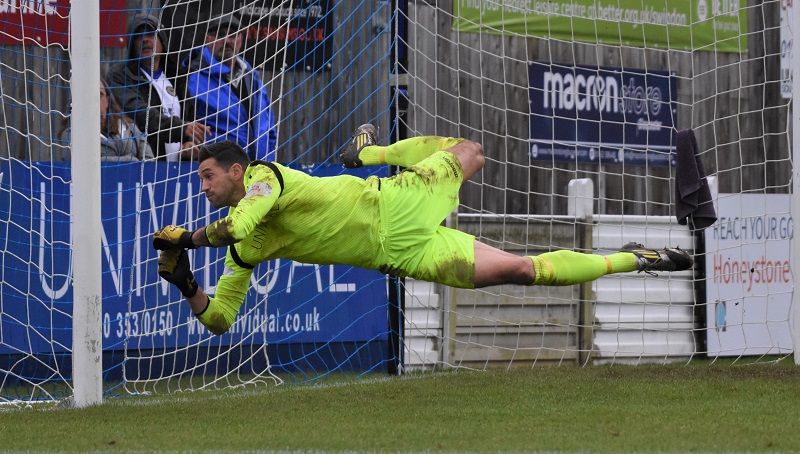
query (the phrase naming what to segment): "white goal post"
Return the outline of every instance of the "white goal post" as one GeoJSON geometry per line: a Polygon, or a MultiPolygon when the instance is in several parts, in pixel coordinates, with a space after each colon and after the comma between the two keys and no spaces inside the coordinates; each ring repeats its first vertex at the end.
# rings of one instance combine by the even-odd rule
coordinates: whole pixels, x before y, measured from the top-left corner
{"type": "MultiPolygon", "coordinates": [[[[789,59],[788,65],[791,69],[790,79],[792,94],[792,163],[800,162],[800,116],[795,112],[797,103],[800,102],[800,59],[793,55],[793,40],[800,32],[800,13],[791,6],[786,12],[782,11],[786,16],[789,27],[786,40],[782,40],[782,44],[788,41],[788,55],[782,54],[782,58],[789,59]]],[[[795,290],[792,294],[793,326],[792,332],[793,336],[794,360],[796,365],[800,365],[800,293],[797,289],[797,284],[800,280],[800,266],[796,266],[800,261],[800,234],[792,238],[791,248],[792,254],[792,267],[795,290]]],[[[792,205],[791,213],[793,219],[800,219],[800,182],[797,171],[793,165],[792,194],[792,205]]],[[[782,8],[787,8],[790,2],[782,3],[782,8]]],[[[783,45],[781,51],[784,51],[783,45]]]]}
{"type": "Polygon", "coordinates": [[[81,108],[72,108],[72,123],[76,133],[73,137],[72,148],[87,151],[82,159],[73,161],[74,197],[84,203],[73,203],[73,232],[74,288],[72,345],[74,405],[82,407],[102,402],[102,281],[97,277],[102,275],[101,252],[98,229],[102,228],[100,208],[100,141],[95,139],[100,136],[100,98],[96,87],[100,86],[100,25],[99,2],[75,2],[70,12],[72,80],[83,82],[70,84],[72,100],[81,100],[81,108]]]}

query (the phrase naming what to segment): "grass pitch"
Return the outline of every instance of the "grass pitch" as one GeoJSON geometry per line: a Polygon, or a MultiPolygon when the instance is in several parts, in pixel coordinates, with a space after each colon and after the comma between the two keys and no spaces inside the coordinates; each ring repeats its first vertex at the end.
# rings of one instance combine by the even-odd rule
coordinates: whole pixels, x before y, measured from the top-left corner
{"type": "Polygon", "coordinates": [[[401,452],[438,451],[455,452],[544,451],[575,452],[800,452],[800,369],[788,359],[777,364],[562,367],[505,371],[428,373],[397,378],[377,377],[352,381],[339,378],[312,385],[296,385],[107,399],[103,405],[85,409],[6,409],[0,412],[0,449],[14,451],[383,451],[401,452]]]}

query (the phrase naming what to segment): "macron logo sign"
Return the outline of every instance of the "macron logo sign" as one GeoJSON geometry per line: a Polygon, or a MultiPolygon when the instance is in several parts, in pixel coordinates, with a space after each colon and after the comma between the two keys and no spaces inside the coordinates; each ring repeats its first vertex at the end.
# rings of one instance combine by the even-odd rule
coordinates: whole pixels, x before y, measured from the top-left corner
{"type": "Polygon", "coordinates": [[[614,76],[604,76],[575,74],[569,73],[563,74],[548,71],[544,73],[542,86],[544,91],[543,102],[543,107],[558,110],[568,110],[618,112],[621,104],[619,82],[614,76]]]}
{"type": "Polygon", "coordinates": [[[627,114],[659,116],[665,96],[660,86],[648,86],[632,77],[623,84],[621,75],[617,73],[604,75],[595,73],[569,72],[563,73],[547,71],[543,75],[542,86],[543,92],[543,108],[548,109],[584,112],[595,112],[618,113],[623,112],[627,114]]]}

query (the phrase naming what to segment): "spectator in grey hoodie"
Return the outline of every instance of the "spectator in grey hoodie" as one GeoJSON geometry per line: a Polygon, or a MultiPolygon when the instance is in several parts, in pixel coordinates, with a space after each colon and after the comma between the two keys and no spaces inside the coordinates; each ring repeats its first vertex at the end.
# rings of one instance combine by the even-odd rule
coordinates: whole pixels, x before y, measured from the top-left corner
{"type": "Polygon", "coordinates": [[[186,99],[181,76],[170,80],[165,73],[166,57],[166,37],[157,18],[152,15],[144,15],[135,17],[129,28],[128,59],[114,64],[109,71],[109,84],[115,96],[120,103],[124,114],[132,118],[139,129],[145,132],[152,149],[159,159],[166,159],[170,161],[195,159],[198,151],[196,145],[204,143],[210,131],[206,126],[193,120],[194,109],[190,100],[186,99]]]}
{"type": "MultiPolygon", "coordinates": [[[[154,155],[145,135],[136,126],[133,121],[121,114],[121,110],[104,81],[101,78],[100,97],[101,160],[105,162],[129,162],[149,160],[154,159],[154,155]]],[[[57,135],[59,140],[69,142],[71,138],[71,129],[68,116],[62,123],[62,128],[57,135]]],[[[71,147],[66,147],[54,152],[54,160],[71,160],[71,147]]]]}

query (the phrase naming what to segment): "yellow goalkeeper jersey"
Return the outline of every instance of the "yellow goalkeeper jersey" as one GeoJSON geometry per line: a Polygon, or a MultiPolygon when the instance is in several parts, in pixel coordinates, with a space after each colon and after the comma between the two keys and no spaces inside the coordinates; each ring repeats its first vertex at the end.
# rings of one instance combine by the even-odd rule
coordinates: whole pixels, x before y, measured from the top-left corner
{"type": "Polygon", "coordinates": [[[373,269],[378,267],[379,193],[379,179],[375,176],[364,179],[349,175],[320,178],[274,163],[255,161],[245,171],[244,184],[248,194],[236,206],[230,209],[228,215],[208,226],[205,232],[212,245],[229,244],[232,238],[236,243],[229,246],[225,262],[225,271],[218,281],[214,298],[229,320],[204,320],[203,314],[199,317],[214,333],[216,324],[223,333],[235,317],[248,290],[250,277],[255,266],[264,261],[277,258],[289,259],[304,263],[327,264],[343,264],[373,269]]]}
{"type": "Polygon", "coordinates": [[[231,208],[227,216],[208,227],[207,234],[213,244],[219,244],[222,237],[229,237],[237,241],[234,253],[246,263],[253,265],[273,258],[285,258],[305,263],[328,264],[345,264],[369,268],[375,268],[374,258],[377,246],[377,234],[379,222],[379,197],[377,176],[364,179],[348,175],[320,178],[278,164],[256,161],[246,169],[244,180],[247,193],[236,207],[231,208]]]}

